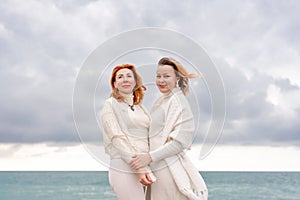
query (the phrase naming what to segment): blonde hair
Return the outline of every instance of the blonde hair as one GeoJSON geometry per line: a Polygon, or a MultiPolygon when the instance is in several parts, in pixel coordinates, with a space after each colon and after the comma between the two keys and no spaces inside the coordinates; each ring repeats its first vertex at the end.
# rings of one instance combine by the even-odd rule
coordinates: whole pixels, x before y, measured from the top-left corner
{"type": "Polygon", "coordinates": [[[142,102],[144,96],[144,92],[146,89],[147,88],[143,85],[141,76],[137,73],[135,66],[131,64],[122,64],[124,65],[119,65],[117,66],[113,69],[110,81],[111,86],[112,90],[111,95],[113,97],[119,102],[121,102],[125,100],[125,97],[121,95],[115,87],[114,84],[116,80],[116,75],[119,70],[126,68],[132,71],[136,82],[136,84],[134,88],[133,95],[134,96],[133,101],[134,105],[136,105],[142,102]]]}
{"type": "Polygon", "coordinates": [[[177,77],[179,78],[178,85],[182,91],[184,95],[187,95],[189,91],[189,78],[195,78],[199,77],[199,75],[194,73],[188,73],[187,71],[181,63],[174,59],[169,57],[164,57],[159,60],[158,65],[168,65],[172,66],[174,70],[177,77]]]}

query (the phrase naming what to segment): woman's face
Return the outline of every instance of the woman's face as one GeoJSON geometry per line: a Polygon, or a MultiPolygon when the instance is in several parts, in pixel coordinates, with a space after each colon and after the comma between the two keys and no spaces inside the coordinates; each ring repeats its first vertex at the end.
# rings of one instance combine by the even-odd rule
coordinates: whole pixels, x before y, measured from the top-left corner
{"type": "Polygon", "coordinates": [[[120,69],[116,74],[114,85],[115,88],[119,90],[120,93],[126,94],[130,94],[132,93],[134,88],[136,84],[136,83],[133,72],[129,69],[125,68],[124,69],[120,69]]]}
{"type": "Polygon", "coordinates": [[[176,75],[173,67],[169,65],[159,65],[157,69],[156,76],[156,84],[161,93],[167,93],[171,91],[172,89],[176,87],[176,84],[179,79],[176,75]]]}

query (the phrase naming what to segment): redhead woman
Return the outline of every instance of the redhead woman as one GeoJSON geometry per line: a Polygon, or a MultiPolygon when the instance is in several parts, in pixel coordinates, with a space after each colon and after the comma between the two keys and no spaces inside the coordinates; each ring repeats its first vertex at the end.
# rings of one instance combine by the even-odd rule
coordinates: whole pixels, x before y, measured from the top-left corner
{"type": "Polygon", "coordinates": [[[185,150],[189,149],[191,145],[195,128],[192,111],[185,96],[188,92],[189,84],[189,78],[197,77],[197,74],[189,74],[182,64],[172,58],[163,58],[159,61],[156,73],[156,84],[162,95],[154,104],[151,113],[152,120],[150,126],[149,133],[150,153],[136,154],[131,161],[131,168],[136,169],[144,167],[150,164],[152,170],[157,179],[157,181],[151,185],[151,200],[165,200],[169,199],[176,200],[205,200],[209,197],[206,185],[203,179],[186,154],[185,150]]]}
{"type": "Polygon", "coordinates": [[[129,164],[133,154],[149,152],[148,137],[150,118],[149,114],[142,104],[145,87],[142,83],[142,79],[136,71],[135,66],[130,64],[125,64],[114,67],[110,82],[112,90],[111,97],[105,101],[101,114],[101,120],[103,128],[103,139],[106,152],[110,157],[109,180],[111,187],[116,194],[119,200],[145,200],[145,186],[149,185],[153,182],[145,167],[143,167],[133,170],[129,164]]]}

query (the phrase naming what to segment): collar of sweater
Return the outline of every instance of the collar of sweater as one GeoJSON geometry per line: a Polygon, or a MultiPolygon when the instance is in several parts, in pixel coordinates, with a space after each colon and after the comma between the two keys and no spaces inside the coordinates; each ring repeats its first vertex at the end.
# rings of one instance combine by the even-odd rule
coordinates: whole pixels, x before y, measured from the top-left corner
{"type": "Polygon", "coordinates": [[[163,94],[165,98],[169,97],[176,93],[180,92],[182,90],[178,87],[174,87],[176,88],[173,88],[170,92],[166,93],[163,94]]]}

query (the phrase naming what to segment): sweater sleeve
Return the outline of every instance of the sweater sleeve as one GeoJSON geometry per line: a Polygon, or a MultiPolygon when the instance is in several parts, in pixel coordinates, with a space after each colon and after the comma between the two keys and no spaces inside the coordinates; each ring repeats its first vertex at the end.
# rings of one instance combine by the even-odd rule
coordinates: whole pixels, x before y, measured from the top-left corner
{"type": "Polygon", "coordinates": [[[128,163],[132,160],[132,156],[135,151],[131,145],[130,144],[125,134],[120,127],[117,121],[117,119],[114,113],[110,102],[106,101],[102,110],[101,115],[101,119],[103,128],[103,132],[104,144],[106,148],[110,145],[113,145],[115,149],[116,149],[123,160],[128,163]]]}
{"type": "Polygon", "coordinates": [[[165,144],[153,151],[149,152],[150,155],[153,162],[167,158],[173,156],[182,152],[186,149],[189,148],[192,142],[194,130],[194,123],[192,114],[187,101],[180,99],[176,96],[173,96],[168,106],[166,111],[165,122],[165,126],[163,130],[163,134],[167,134],[168,138],[165,144]]]}
{"type": "Polygon", "coordinates": [[[175,155],[178,154],[183,151],[182,145],[176,141],[175,140],[171,140],[159,148],[153,151],[149,152],[150,155],[153,162],[155,162],[175,155]]]}

